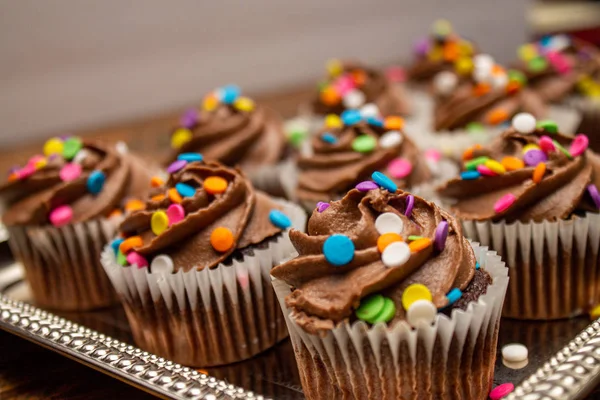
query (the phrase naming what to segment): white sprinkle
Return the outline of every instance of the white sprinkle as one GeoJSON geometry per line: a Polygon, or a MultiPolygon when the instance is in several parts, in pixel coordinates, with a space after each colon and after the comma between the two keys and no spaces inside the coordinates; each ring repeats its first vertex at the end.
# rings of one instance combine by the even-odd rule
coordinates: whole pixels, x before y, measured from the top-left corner
{"type": "Polygon", "coordinates": [[[536,126],[536,121],[535,117],[531,114],[527,113],[519,113],[513,117],[512,121],[512,125],[514,129],[523,134],[530,134],[535,130],[536,126]]]}
{"type": "Polygon", "coordinates": [[[502,348],[502,356],[504,360],[514,363],[518,363],[528,359],[528,351],[527,347],[521,344],[517,343],[506,345],[502,348]]]}
{"type": "Polygon", "coordinates": [[[378,216],[375,221],[375,227],[380,234],[382,235],[386,233],[393,233],[400,234],[403,229],[403,222],[399,215],[390,212],[386,212],[378,216]]]}
{"type": "Polygon", "coordinates": [[[386,247],[383,252],[381,258],[384,265],[391,268],[398,267],[406,263],[410,257],[410,249],[407,243],[403,242],[393,242],[386,247]]]}
{"type": "Polygon", "coordinates": [[[127,145],[125,142],[121,141],[120,141],[116,143],[116,149],[119,154],[124,155],[128,154],[129,150],[127,145]]]}
{"type": "Polygon", "coordinates": [[[73,159],[73,162],[79,164],[81,164],[90,153],[85,149],[81,149],[75,156],[73,159]]]}
{"type": "Polygon", "coordinates": [[[474,68],[476,69],[487,70],[491,71],[492,68],[495,63],[493,57],[487,54],[479,54],[475,56],[474,55],[473,60],[474,68]]]}
{"type": "Polygon", "coordinates": [[[361,107],[360,112],[361,117],[365,118],[372,117],[378,117],[380,114],[379,108],[373,103],[367,103],[361,107]]]}
{"type": "Polygon", "coordinates": [[[411,326],[415,327],[421,323],[429,324],[433,323],[437,315],[437,309],[431,301],[425,299],[421,299],[413,302],[407,311],[406,316],[407,321],[411,326]]]}
{"type": "Polygon", "coordinates": [[[365,96],[363,92],[357,89],[352,89],[344,95],[343,99],[342,99],[344,107],[351,109],[356,109],[360,107],[364,104],[365,100],[365,96]]]}
{"type": "Polygon", "coordinates": [[[496,89],[501,89],[506,87],[508,83],[508,78],[507,74],[503,73],[499,73],[501,74],[492,75],[491,79],[492,87],[496,89]]]}
{"type": "Polygon", "coordinates": [[[171,258],[167,255],[159,255],[154,258],[151,263],[150,268],[151,273],[168,274],[172,273],[174,269],[174,264],[171,258]]]}
{"type": "Polygon", "coordinates": [[[563,34],[560,34],[553,36],[550,42],[550,46],[553,50],[557,52],[561,52],[563,51],[570,46],[570,41],[569,37],[563,34]]]}
{"type": "Polygon", "coordinates": [[[450,94],[456,87],[458,83],[458,79],[457,75],[449,71],[442,71],[435,76],[433,81],[434,89],[438,94],[445,95],[450,94]]]}
{"type": "Polygon", "coordinates": [[[379,145],[383,148],[389,148],[399,146],[403,142],[403,138],[402,134],[398,131],[389,131],[382,135],[379,140],[379,145]]]}

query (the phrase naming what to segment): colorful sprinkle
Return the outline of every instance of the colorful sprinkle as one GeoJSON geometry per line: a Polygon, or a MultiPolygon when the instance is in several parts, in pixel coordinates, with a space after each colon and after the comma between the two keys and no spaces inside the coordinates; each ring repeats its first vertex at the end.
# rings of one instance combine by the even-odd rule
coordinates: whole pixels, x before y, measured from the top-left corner
{"type": "Polygon", "coordinates": [[[465,127],[468,133],[473,133],[482,132],[486,129],[485,128],[482,123],[476,122],[470,122],[465,127]]]}
{"type": "Polygon", "coordinates": [[[340,60],[336,59],[331,59],[326,62],[326,68],[328,73],[331,77],[335,77],[339,75],[343,72],[343,66],[340,60]]]}
{"type": "Polygon", "coordinates": [[[185,211],[183,207],[179,204],[171,204],[167,209],[166,213],[169,221],[169,226],[171,226],[183,220],[185,216],[185,211]]]}
{"type": "Polygon", "coordinates": [[[153,233],[157,236],[161,234],[166,230],[167,230],[170,224],[169,219],[166,212],[162,211],[157,211],[152,214],[151,221],[151,229],[153,233]]]}
{"type": "Polygon", "coordinates": [[[367,153],[372,151],[376,148],[377,144],[377,139],[373,136],[362,134],[354,139],[352,142],[352,149],[357,152],[363,153],[367,153]]]}
{"type": "Polygon", "coordinates": [[[172,174],[184,168],[188,163],[187,161],[183,160],[176,160],[167,167],[167,173],[172,174]]]}
{"type": "Polygon", "coordinates": [[[413,195],[409,194],[406,198],[406,205],[405,212],[405,216],[410,218],[414,205],[414,203],[415,199],[413,195]]]}
{"type": "Polygon", "coordinates": [[[509,116],[508,112],[506,110],[502,109],[494,109],[489,112],[486,117],[487,121],[490,125],[498,125],[502,123],[507,120],[508,120],[509,116]]]}
{"type": "Polygon", "coordinates": [[[480,269],[480,265],[479,262],[476,262],[476,267],[475,265],[476,270],[479,270],[480,269]]]}
{"type": "Polygon", "coordinates": [[[441,95],[447,95],[453,92],[456,87],[458,83],[458,76],[454,73],[450,71],[442,71],[435,75],[433,81],[433,85],[435,92],[441,95]]]}
{"type": "Polygon", "coordinates": [[[413,241],[409,244],[409,247],[412,253],[416,253],[421,251],[429,247],[432,243],[431,239],[430,239],[426,237],[413,241]]]}
{"type": "Polygon", "coordinates": [[[448,301],[448,305],[452,305],[462,297],[462,291],[458,288],[453,288],[446,296],[448,301]]]}
{"type": "Polygon", "coordinates": [[[357,89],[352,89],[344,94],[343,97],[342,102],[345,108],[354,109],[361,107],[365,102],[366,98],[364,93],[357,89]]]}
{"type": "Polygon", "coordinates": [[[415,235],[409,235],[408,238],[409,241],[413,241],[418,240],[424,238],[423,236],[415,235]]]}
{"type": "Polygon", "coordinates": [[[241,93],[241,89],[236,85],[227,85],[217,90],[217,96],[223,103],[228,104],[233,104],[235,100],[239,97],[241,93]]]}
{"type": "Polygon", "coordinates": [[[569,149],[570,154],[574,157],[576,157],[584,153],[587,149],[589,144],[589,140],[587,136],[583,134],[577,134],[573,140],[569,149]]]}
{"type": "Polygon", "coordinates": [[[389,163],[387,167],[388,172],[393,178],[400,179],[404,178],[410,175],[413,167],[411,162],[404,158],[396,158],[389,163]]]}
{"type": "Polygon", "coordinates": [[[204,180],[203,185],[204,190],[208,193],[213,195],[217,194],[224,193],[228,186],[228,181],[222,177],[216,176],[210,176],[204,180]]]}
{"type": "Polygon", "coordinates": [[[506,383],[499,385],[492,389],[489,395],[490,400],[499,400],[511,393],[514,389],[514,385],[511,383],[506,383]]]}
{"type": "Polygon", "coordinates": [[[183,183],[176,183],[175,188],[179,194],[183,197],[192,197],[196,194],[196,189],[190,185],[183,183]]]}
{"type": "Polygon", "coordinates": [[[332,134],[327,132],[328,133],[323,133],[320,137],[322,141],[327,142],[325,143],[333,144],[337,143],[338,139],[332,134]]]}
{"type": "Polygon", "coordinates": [[[595,308],[594,306],[590,312],[590,318],[593,320],[600,318],[600,305],[596,305],[595,308]]]}
{"type": "Polygon", "coordinates": [[[556,151],[556,147],[554,145],[553,140],[548,136],[544,135],[542,136],[541,136],[538,142],[540,149],[546,153],[547,154],[556,151]]]}
{"type": "Polygon", "coordinates": [[[569,151],[558,142],[559,141],[553,140],[553,143],[555,147],[569,159],[571,159],[573,158],[569,151]]]}
{"type": "Polygon", "coordinates": [[[359,111],[357,110],[346,110],[341,114],[341,118],[344,124],[344,125],[348,126],[353,125],[360,122],[362,118],[359,111]]]}
{"type": "Polygon", "coordinates": [[[126,202],[124,209],[129,212],[140,211],[138,210],[143,210],[146,208],[145,203],[140,200],[136,199],[131,199],[126,202]]]}
{"type": "Polygon", "coordinates": [[[67,163],[60,169],[59,175],[62,181],[67,182],[75,180],[80,177],[82,173],[82,169],[81,165],[74,163],[67,163]]]}
{"type": "Polygon", "coordinates": [[[449,230],[449,225],[447,221],[441,221],[436,228],[434,242],[435,248],[440,252],[444,250],[449,230]]]}
{"type": "Polygon", "coordinates": [[[34,166],[30,164],[27,165],[16,172],[18,179],[24,179],[34,174],[36,170],[34,166]]]}
{"type": "Polygon", "coordinates": [[[181,115],[180,120],[180,125],[181,125],[186,128],[190,128],[197,124],[199,118],[198,111],[195,109],[188,109],[181,115]]]}
{"type": "Polygon", "coordinates": [[[474,158],[474,154],[475,150],[477,150],[481,149],[482,146],[478,144],[468,148],[463,152],[462,156],[462,160],[465,161],[471,160],[474,158]]]}
{"type": "Polygon", "coordinates": [[[180,204],[183,200],[182,196],[179,193],[176,188],[170,188],[167,193],[167,195],[169,199],[172,203],[180,204]]]}
{"type": "Polygon", "coordinates": [[[517,113],[513,118],[511,123],[513,128],[518,132],[524,134],[529,134],[533,132],[536,128],[536,118],[532,114],[528,113],[517,113]]]}
{"type": "Polygon", "coordinates": [[[387,190],[393,193],[394,193],[398,190],[397,186],[392,180],[382,173],[378,171],[375,171],[371,176],[371,177],[375,183],[387,190]]]}
{"type": "Polygon", "coordinates": [[[595,204],[598,209],[600,209],[600,194],[595,184],[591,184],[587,186],[587,190],[595,204]]]}
{"type": "Polygon", "coordinates": [[[359,183],[354,187],[357,189],[362,192],[366,192],[372,190],[378,189],[379,187],[376,182],[370,181],[364,181],[359,183]]]}
{"type": "Polygon", "coordinates": [[[379,138],[379,143],[380,147],[385,149],[399,146],[403,141],[403,137],[399,131],[388,131],[379,138]]]}
{"type": "Polygon", "coordinates": [[[129,265],[134,265],[138,267],[139,268],[147,267],[148,266],[148,262],[147,261],[143,256],[138,253],[134,251],[133,251],[128,254],[127,253],[126,259],[129,265]]]}
{"type": "Polygon", "coordinates": [[[70,223],[73,217],[73,211],[71,207],[67,205],[63,205],[56,208],[51,211],[49,215],[49,219],[52,224],[56,227],[60,227],[70,223]]]}
{"type": "Polygon", "coordinates": [[[127,264],[127,260],[125,255],[119,250],[117,254],[117,263],[122,266],[126,266],[127,264]]]}
{"type": "Polygon", "coordinates": [[[390,268],[395,268],[404,265],[408,261],[410,257],[411,251],[408,244],[402,241],[398,241],[390,244],[386,246],[382,253],[381,258],[384,265],[390,268]]]}
{"type": "Polygon", "coordinates": [[[390,212],[386,212],[378,216],[375,221],[375,227],[379,234],[382,235],[387,233],[391,233],[400,234],[404,228],[404,224],[400,216],[394,213],[390,212]]]}
{"type": "Polygon", "coordinates": [[[159,194],[151,197],[151,201],[156,202],[161,202],[167,197],[163,194],[159,194]]]}
{"type": "Polygon", "coordinates": [[[150,265],[150,273],[166,274],[171,274],[174,270],[174,264],[172,258],[167,255],[162,254],[162,255],[155,256],[150,265]]]}
{"type": "Polygon", "coordinates": [[[62,154],[63,152],[64,146],[63,141],[59,138],[54,137],[46,141],[44,145],[43,150],[44,155],[49,156],[53,154],[62,154]]]}
{"type": "Polygon", "coordinates": [[[405,310],[409,310],[411,305],[418,300],[426,300],[430,302],[432,301],[432,294],[426,286],[422,284],[415,283],[408,286],[404,291],[402,295],[402,305],[405,310]]]}
{"type": "Polygon", "coordinates": [[[124,254],[128,254],[127,253],[135,248],[140,247],[143,245],[143,241],[141,237],[139,236],[131,236],[133,237],[126,238],[119,246],[119,251],[124,254]]]}
{"type": "Polygon", "coordinates": [[[178,149],[191,140],[193,136],[192,132],[186,128],[177,128],[173,133],[171,137],[171,147],[174,149],[178,149]]]}
{"type": "Polygon", "coordinates": [[[383,252],[387,246],[395,242],[399,242],[403,241],[403,237],[398,234],[394,233],[389,232],[391,233],[385,233],[380,236],[379,237],[377,241],[377,245],[379,252],[383,252]]]}
{"type": "Polygon", "coordinates": [[[495,160],[489,159],[484,164],[485,166],[495,173],[499,175],[506,173],[506,169],[505,168],[502,164],[495,160]]]}
{"type": "Polygon", "coordinates": [[[406,313],[406,317],[407,321],[411,326],[415,327],[421,324],[425,324],[429,325],[433,323],[437,315],[438,311],[431,301],[426,299],[418,299],[412,302],[406,313]]]}
{"type": "Polygon", "coordinates": [[[356,310],[355,313],[358,318],[365,321],[370,322],[380,313],[384,306],[384,297],[379,294],[375,294],[362,299],[361,298],[360,305],[356,310]]]}
{"type": "Polygon", "coordinates": [[[549,133],[558,133],[558,127],[557,123],[551,120],[543,120],[538,122],[537,121],[536,127],[544,130],[549,133]]]}
{"type": "Polygon", "coordinates": [[[195,162],[199,162],[203,160],[203,158],[202,154],[198,153],[182,153],[178,155],[177,159],[185,161],[189,163],[195,162]]]}
{"type": "Polygon", "coordinates": [[[239,97],[233,103],[235,108],[240,111],[249,112],[253,111],[255,108],[255,104],[253,100],[247,97],[239,97]]]}
{"type": "Polygon", "coordinates": [[[503,359],[509,362],[518,363],[522,362],[528,359],[528,351],[527,347],[521,344],[517,343],[512,343],[502,347],[502,355],[503,359]]]}
{"type": "Polygon", "coordinates": [[[524,168],[525,166],[524,162],[520,159],[516,157],[511,156],[507,156],[502,159],[501,163],[503,167],[504,167],[506,171],[515,171],[524,168]]]}
{"type": "Polygon", "coordinates": [[[270,211],[269,215],[269,219],[272,224],[279,228],[284,230],[288,228],[292,225],[291,221],[287,215],[280,211],[275,209],[274,209],[270,211]]]}
{"type": "Polygon", "coordinates": [[[533,172],[532,178],[533,182],[537,184],[537,183],[541,182],[545,174],[546,170],[546,165],[544,162],[540,162],[535,168],[533,172]]]}
{"type": "Polygon", "coordinates": [[[354,257],[355,246],[349,237],[341,234],[333,234],[326,239],[323,245],[323,253],[327,261],[334,266],[342,266],[351,262],[354,257]]]}
{"type": "Polygon", "coordinates": [[[116,256],[119,251],[119,248],[120,244],[125,240],[122,238],[117,238],[112,241],[110,245],[116,256]]]}
{"type": "Polygon", "coordinates": [[[363,105],[360,109],[360,113],[362,117],[362,118],[366,119],[373,118],[377,118],[380,116],[380,112],[378,106],[372,103],[370,103],[363,105]]]}
{"type": "Polygon", "coordinates": [[[477,172],[478,172],[483,176],[495,176],[499,175],[486,166],[481,164],[477,166],[477,172]]]}
{"type": "Polygon", "coordinates": [[[71,137],[64,141],[63,146],[63,157],[67,160],[72,160],[83,147],[83,143],[79,138],[75,137],[71,137]]]}
{"type": "Polygon", "coordinates": [[[164,183],[163,179],[157,176],[153,176],[155,177],[152,177],[150,182],[150,186],[154,188],[160,187],[164,185],[164,183]]]}
{"type": "Polygon", "coordinates": [[[396,116],[388,116],[390,117],[386,117],[384,123],[384,127],[388,130],[400,130],[403,128],[404,124],[404,120],[402,117],[396,116]]]}
{"type": "Polygon", "coordinates": [[[339,116],[338,116],[334,114],[330,114],[326,116],[325,121],[325,127],[331,129],[335,129],[343,127],[343,123],[339,116]]]}
{"type": "Polygon", "coordinates": [[[326,202],[318,202],[316,207],[318,212],[321,213],[325,211],[326,209],[330,207],[330,204],[326,202]]]}
{"type": "Polygon", "coordinates": [[[101,192],[103,188],[106,179],[106,175],[100,170],[94,170],[89,176],[87,180],[86,185],[88,191],[93,194],[97,194],[101,192]]]}
{"type": "Polygon", "coordinates": [[[387,322],[391,321],[394,317],[396,312],[396,308],[394,302],[389,298],[384,298],[384,304],[383,308],[380,312],[374,319],[371,323],[374,324],[381,322],[387,322]]]}
{"type": "Polygon", "coordinates": [[[460,173],[460,176],[462,180],[473,180],[478,179],[481,175],[482,174],[478,171],[477,170],[473,171],[469,170],[471,171],[464,171],[460,173]]]}
{"type": "Polygon", "coordinates": [[[476,170],[477,166],[483,164],[485,164],[489,159],[489,157],[485,156],[482,156],[475,158],[465,162],[463,167],[467,170],[476,170]]]}
{"type": "Polygon", "coordinates": [[[507,210],[516,200],[516,199],[515,195],[511,193],[507,193],[498,200],[494,205],[494,209],[496,213],[501,213],[507,210]]]}
{"type": "Polygon", "coordinates": [[[221,252],[226,252],[232,248],[234,244],[234,237],[232,231],[225,227],[216,227],[211,233],[210,238],[210,242],[212,246],[216,251],[221,252]]]}
{"type": "Polygon", "coordinates": [[[219,105],[219,101],[215,96],[215,95],[211,93],[211,94],[207,95],[203,100],[203,109],[206,111],[210,112],[216,110],[219,105]]]}
{"type": "Polygon", "coordinates": [[[536,166],[540,163],[542,162],[546,162],[548,159],[547,155],[541,150],[533,149],[526,152],[523,158],[524,161],[527,166],[531,166],[535,167],[536,166]]]}

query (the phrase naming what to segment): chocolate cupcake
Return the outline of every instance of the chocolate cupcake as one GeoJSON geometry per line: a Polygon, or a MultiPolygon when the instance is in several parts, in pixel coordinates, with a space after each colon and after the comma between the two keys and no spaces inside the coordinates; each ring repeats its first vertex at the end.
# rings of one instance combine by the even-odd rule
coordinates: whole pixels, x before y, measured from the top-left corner
{"type": "Polygon", "coordinates": [[[211,366],[231,363],[249,358],[272,346],[287,335],[283,320],[270,287],[270,268],[292,255],[294,250],[287,236],[287,229],[292,226],[301,230],[305,224],[305,213],[293,204],[275,200],[256,190],[240,171],[215,162],[202,162],[202,155],[187,153],[169,167],[170,177],[164,186],[157,187],[147,201],[145,208],[126,217],[119,229],[121,237],[113,241],[102,254],[102,263],[120,297],[127,314],[136,344],[146,350],[185,365],[196,366],[211,366]]]}
{"type": "Polygon", "coordinates": [[[374,189],[363,191],[354,188],[341,200],[332,202],[327,209],[314,211],[310,218],[306,234],[292,230],[289,235],[300,256],[272,269],[273,284],[287,321],[298,364],[304,392],[308,399],[366,398],[381,399],[414,398],[432,399],[451,398],[485,398],[492,382],[501,308],[508,281],[506,269],[498,256],[475,244],[470,244],[462,234],[460,225],[453,217],[428,201],[400,190],[389,191],[390,178],[374,174],[374,189]]]}
{"type": "Polygon", "coordinates": [[[361,110],[347,110],[342,113],[341,118],[333,114],[327,116],[325,123],[318,133],[311,138],[310,144],[297,159],[298,177],[294,195],[289,197],[298,199],[308,210],[312,210],[318,202],[325,202],[341,198],[347,191],[366,179],[375,171],[385,168],[394,180],[395,184],[402,188],[413,188],[431,181],[432,175],[421,152],[403,132],[404,120],[399,116],[381,117],[377,112],[367,115],[368,107],[361,110]]]}
{"type": "Polygon", "coordinates": [[[0,200],[6,208],[2,220],[10,234],[9,244],[16,258],[23,264],[35,303],[44,308],[67,310],[85,310],[107,306],[116,302],[117,298],[99,263],[100,254],[105,244],[114,236],[122,208],[128,203],[128,208],[136,207],[135,197],[142,196],[148,191],[147,183],[150,178],[146,167],[132,155],[121,155],[115,148],[91,140],[70,137],[50,139],[44,146],[44,155],[33,156],[24,167],[12,170],[7,182],[0,186],[0,200]]]}
{"type": "Polygon", "coordinates": [[[277,195],[280,195],[279,180],[279,169],[287,156],[287,143],[281,119],[275,112],[264,106],[256,103],[250,98],[242,96],[240,88],[232,84],[217,89],[207,94],[200,109],[190,109],[183,114],[177,127],[172,130],[170,134],[172,149],[167,161],[167,165],[176,160],[179,154],[188,153],[200,153],[210,160],[215,160],[229,166],[238,166],[251,178],[256,187],[277,195]]]}
{"type": "Polygon", "coordinates": [[[597,189],[600,184],[600,157],[587,149],[588,138],[584,135],[569,137],[558,132],[557,125],[549,121],[537,121],[530,114],[520,114],[513,119],[512,126],[488,146],[469,149],[465,155],[464,169],[460,176],[446,183],[440,190],[441,195],[452,200],[452,210],[461,221],[468,237],[492,248],[506,258],[510,273],[511,283],[504,311],[505,316],[524,319],[553,319],[569,317],[581,314],[600,302],[600,289],[595,278],[600,272],[598,253],[600,245],[600,196],[597,189]]]}

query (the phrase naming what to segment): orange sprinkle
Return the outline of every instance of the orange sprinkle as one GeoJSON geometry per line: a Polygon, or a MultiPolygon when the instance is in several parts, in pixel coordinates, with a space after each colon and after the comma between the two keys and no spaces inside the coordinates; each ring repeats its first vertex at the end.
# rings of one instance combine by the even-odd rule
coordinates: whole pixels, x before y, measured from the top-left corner
{"type": "Polygon", "coordinates": [[[505,121],[509,118],[508,112],[506,110],[502,109],[494,109],[489,112],[486,119],[489,124],[493,125],[497,125],[505,121]]]}
{"type": "Polygon", "coordinates": [[[18,180],[18,176],[15,172],[11,173],[8,177],[8,181],[11,182],[18,180]]]}
{"type": "Polygon", "coordinates": [[[430,246],[432,241],[428,238],[421,238],[411,242],[409,245],[411,252],[418,252],[430,246]]]}
{"type": "Polygon", "coordinates": [[[170,188],[168,191],[168,196],[169,200],[173,203],[177,203],[178,204],[182,202],[182,198],[175,188],[170,188]]]}
{"type": "Polygon", "coordinates": [[[473,92],[475,96],[482,96],[490,92],[491,88],[492,87],[488,84],[484,83],[479,83],[474,87],[473,92]]]}
{"type": "Polygon", "coordinates": [[[165,195],[163,194],[159,194],[152,197],[151,198],[152,201],[156,202],[160,202],[165,199],[165,195]]]}
{"type": "Polygon", "coordinates": [[[452,62],[457,60],[459,55],[459,48],[457,43],[455,42],[449,42],[444,46],[443,51],[443,56],[446,61],[452,62]]]}
{"type": "Polygon", "coordinates": [[[504,69],[500,66],[497,64],[496,64],[492,66],[492,71],[491,69],[492,75],[498,75],[504,73],[504,69]]]}
{"type": "Polygon", "coordinates": [[[481,149],[482,146],[479,144],[475,144],[475,145],[468,148],[463,152],[462,159],[464,161],[470,160],[474,158],[474,154],[475,150],[477,150],[481,149]]]}
{"type": "Polygon", "coordinates": [[[402,117],[396,116],[385,117],[385,128],[388,130],[398,130],[403,128],[404,124],[404,120],[402,117]]]}
{"type": "Polygon", "coordinates": [[[364,71],[360,70],[357,70],[352,72],[352,77],[355,84],[360,87],[364,85],[366,81],[366,75],[364,71]]]}
{"type": "Polygon", "coordinates": [[[125,210],[129,212],[137,211],[139,210],[143,210],[146,208],[145,203],[137,199],[133,199],[128,201],[125,205],[125,210]]]}
{"type": "Polygon", "coordinates": [[[227,188],[228,184],[227,180],[221,177],[217,176],[211,176],[206,178],[203,183],[203,187],[205,191],[211,194],[216,194],[223,193],[227,188]]]}
{"type": "Polygon", "coordinates": [[[205,370],[201,369],[197,369],[197,373],[198,371],[201,375],[202,374],[208,375],[208,372],[205,370]]]}
{"type": "Polygon", "coordinates": [[[542,162],[535,167],[532,178],[533,182],[537,184],[537,183],[541,182],[545,174],[546,170],[546,164],[542,162]]]}
{"type": "Polygon", "coordinates": [[[119,245],[119,249],[121,253],[125,254],[129,251],[137,247],[141,247],[143,245],[143,241],[141,237],[139,236],[133,236],[126,239],[119,245]]]}
{"type": "Polygon", "coordinates": [[[111,211],[109,215],[108,214],[108,218],[118,217],[122,215],[122,211],[118,209],[114,209],[116,210],[111,211]]]}
{"type": "Polygon", "coordinates": [[[506,88],[507,93],[512,94],[518,92],[521,88],[521,84],[517,81],[512,81],[510,82],[509,82],[506,88]]]}
{"type": "Polygon", "coordinates": [[[158,176],[154,176],[153,178],[152,176],[150,183],[151,187],[159,187],[164,185],[164,181],[159,177],[158,176]]]}
{"type": "Polygon", "coordinates": [[[386,247],[390,244],[394,242],[396,242],[403,241],[403,237],[398,234],[394,233],[387,233],[380,235],[377,241],[377,243],[378,251],[383,252],[386,247]]]}
{"type": "Polygon", "coordinates": [[[507,156],[502,159],[501,163],[507,171],[513,171],[518,170],[524,168],[525,165],[523,161],[518,158],[511,156],[507,156]]]}
{"type": "Polygon", "coordinates": [[[228,228],[222,227],[218,227],[212,231],[210,238],[210,242],[214,249],[219,252],[225,252],[231,249],[234,243],[234,239],[233,234],[228,228]]]}
{"type": "Polygon", "coordinates": [[[320,94],[320,98],[323,104],[330,106],[338,105],[341,99],[341,98],[339,94],[334,88],[330,87],[326,87],[326,88],[322,90],[320,94]]]}

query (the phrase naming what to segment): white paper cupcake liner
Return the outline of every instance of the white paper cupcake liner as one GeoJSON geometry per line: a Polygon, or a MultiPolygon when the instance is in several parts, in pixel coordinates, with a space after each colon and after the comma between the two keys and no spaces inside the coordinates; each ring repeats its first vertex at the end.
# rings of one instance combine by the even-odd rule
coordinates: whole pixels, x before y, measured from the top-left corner
{"type": "Polygon", "coordinates": [[[576,216],[568,220],[521,223],[462,221],[465,235],[470,239],[479,241],[497,251],[506,261],[511,282],[504,308],[503,315],[510,318],[544,320],[564,318],[579,315],[600,303],[600,262],[599,258],[600,238],[600,214],[587,213],[584,217],[576,216]]]}
{"type": "Polygon", "coordinates": [[[273,279],[273,285],[284,313],[294,348],[306,399],[407,399],[486,398],[492,383],[501,310],[508,283],[508,271],[499,256],[473,242],[475,254],[482,268],[490,274],[493,280],[486,293],[475,302],[470,303],[466,312],[459,309],[453,310],[450,318],[439,313],[433,325],[420,325],[413,330],[405,320],[388,327],[384,322],[370,327],[365,322],[342,323],[322,337],[307,333],[293,321],[285,304],[285,297],[291,293],[291,289],[284,281],[273,279]]]}
{"type": "Polygon", "coordinates": [[[100,257],[103,247],[114,237],[118,220],[97,219],[90,221],[58,227],[50,226],[13,226],[7,227],[9,234],[9,244],[16,259],[23,264],[27,279],[31,287],[35,303],[43,308],[73,311],[81,311],[104,307],[117,303],[118,299],[100,263],[100,257]]]}
{"type": "Polygon", "coordinates": [[[295,170],[294,161],[289,159],[272,166],[263,166],[249,174],[249,177],[254,187],[272,196],[277,197],[284,198],[288,200],[294,200],[288,196],[292,191],[288,188],[295,183],[289,179],[295,179],[295,170]]]}
{"type": "MultiPolygon", "coordinates": [[[[254,256],[244,256],[242,261],[234,260],[230,266],[221,264],[213,269],[193,270],[169,274],[148,272],[148,268],[122,267],[116,261],[113,249],[108,245],[103,252],[101,261],[125,308],[136,344],[143,349],[185,365],[203,367],[227,364],[249,358],[269,348],[288,335],[270,283],[270,269],[295,253],[286,230],[276,240],[269,243],[266,249],[253,248],[254,256]]],[[[279,201],[295,229],[305,231],[306,216],[302,209],[291,203],[279,201]]]]}

